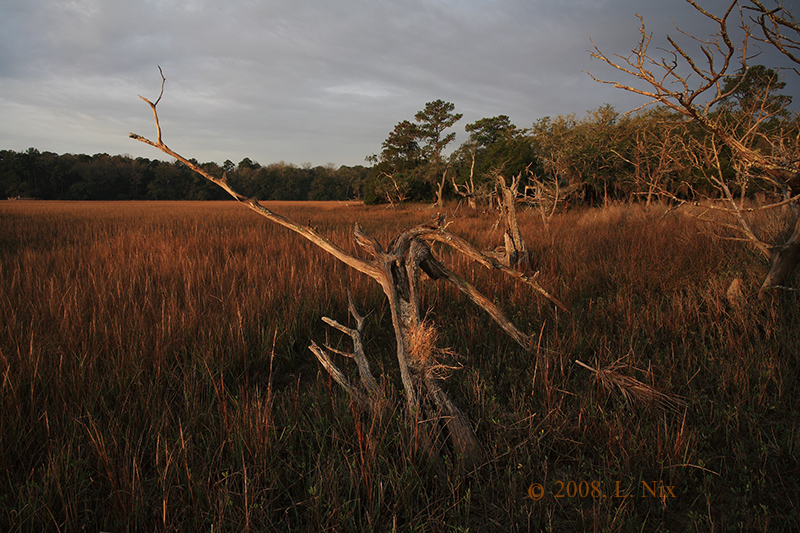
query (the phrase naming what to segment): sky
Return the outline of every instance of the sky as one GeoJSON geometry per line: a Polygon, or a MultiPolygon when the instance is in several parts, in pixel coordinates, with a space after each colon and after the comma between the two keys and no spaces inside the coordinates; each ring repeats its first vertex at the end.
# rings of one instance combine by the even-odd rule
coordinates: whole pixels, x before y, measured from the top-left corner
{"type": "MultiPolygon", "coordinates": [[[[665,44],[666,35],[685,39],[676,28],[706,37],[714,28],[682,0],[7,0],[0,0],[0,149],[22,151],[30,147],[58,153],[107,153],[170,160],[155,149],[128,138],[129,131],[156,139],[151,110],[137,95],[156,100],[160,90],[159,65],[166,76],[165,93],[158,107],[165,143],[182,155],[202,162],[250,159],[264,165],[281,161],[302,165],[358,165],[381,150],[381,144],[399,121],[409,120],[429,102],[440,99],[453,103],[463,118],[452,129],[458,134],[452,148],[467,140],[464,126],[481,118],[505,114],[520,128],[530,127],[539,118],[573,113],[580,117],[608,102],[622,113],[645,103],[643,98],[592,80],[587,71],[600,78],[625,80],[590,55],[594,45],[606,53],[627,55],[640,39],[638,13],[653,36],[651,48],[665,44]]],[[[698,0],[712,13],[724,13],[728,0],[698,0]]],[[[787,75],[785,94],[799,93],[800,77],[787,75]]],[[[774,53],[766,48],[757,62],[778,67],[774,53]]],[[[797,12],[793,0],[783,4],[797,12]]]]}

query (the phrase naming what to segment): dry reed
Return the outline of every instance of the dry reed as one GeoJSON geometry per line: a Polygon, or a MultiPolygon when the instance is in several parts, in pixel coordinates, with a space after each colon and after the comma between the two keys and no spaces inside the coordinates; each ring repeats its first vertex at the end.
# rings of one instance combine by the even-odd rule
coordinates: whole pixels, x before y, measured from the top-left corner
{"type": "MultiPolygon", "coordinates": [[[[554,216],[545,230],[537,213],[521,211],[519,219],[539,283],[571,307],[567,316],[535,294],[456,255],[444,254],[445,264],[486,293],[525,331],[540,336],[532,353],[521,350],[452,288],[431,282],[421,291],[439,330],[421,330],[419,356],[464,366],[449,377],[448,387],[471,418],[490,457],[478,476],[464,477],[445,463],[432,466],[415,459],[416,438],[396,413],[373,419],[354,409],[306,349],[310,341],[327,338],[322,316],[347,321],[347,289],[367,318],[363,339],[375,376],[394,375],[394,341],[384,296],[371,280],[346,269],[300,239],[253,216],[232,202],[97,203],[0,202],[0,472],[0,531],[92,529],[145,531],[226,530],[563,530],[793,530],[798,524],[800,425],[796,418],[800,295],[789,291],[771,302],[730,305],[726,293],[735,278],[746,296],[758,288],[766,267],[743,243],[729,241],[680,213],[618,205],[603,211],[572,211],[554,216]],[[693,402],[682,418],[656,410],[648,417],[608,408],[573,360],[595,361],[610,353],[630,353],[628,368],[653,368],[653,386],[633,379],[619,365],[592,370],[602,387],[664,407],[679,405],[677,393],[693,402]],[[675,499],[556,498],[557,482],[598,481],[607,494],[654,478],[676,489],[675,499]],[[530,483],[542,483],[549,493],[537,502],[527,498],[530,483]]],[[[414,205],[392,211],[353,204],[271,204],[275,210],[313,225],[345,249],[355,251],[351,231],[356,220],[384,244],[400,230],[430,220],[431,210],[414,205]]],[[[448,207],[449,230],[488,250],[503,241],[492,216],[448,207]]],[[[384,377],[385,397],[393,398],[399,385],[384,377]]]]}

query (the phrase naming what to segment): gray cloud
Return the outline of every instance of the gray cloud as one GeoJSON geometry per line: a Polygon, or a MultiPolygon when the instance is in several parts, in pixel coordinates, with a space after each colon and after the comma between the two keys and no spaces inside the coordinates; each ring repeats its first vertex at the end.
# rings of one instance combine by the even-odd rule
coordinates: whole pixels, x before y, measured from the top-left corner
{"type": "MultiPolygon", "coordinates": [[[[154,130],[149,110],[136,94],[156,98],[159,89],[158,64],[168,77],[165,96],[159,107],[166,142],[180,152],[203,161],[237,161],[246,156],[266,164],[275,161],[362,164],[365,156],[379,151],[381,142],[398,121],[411,118],[426,102],[439,98],[455,103],[457,111],[464,113],[457,142],[464,141],[463,125],[483,117],[506,114],[521,128],[546,115],[584,112],[609,102],[622,112],[642,104],[642,100],[591,80],[585,70],[608,76],[610,71],[590,58],[591,40],[608,52],[624,53],[639,41],[637,11],[657,37],[675,33],[673,20],[689,31],[703,31],[691,7],[683,1],[637,2],[630,0],[329,0],[213,1],[5,0],[0,26],[0,146],[21,151],[29,146],[61,153],[127,153],[155,158],[157,151],[128,139],[128,130],[150,136],[154,130]]],[[[702,4],[718,13],[727,2],[716,0],[702,4]]]]}

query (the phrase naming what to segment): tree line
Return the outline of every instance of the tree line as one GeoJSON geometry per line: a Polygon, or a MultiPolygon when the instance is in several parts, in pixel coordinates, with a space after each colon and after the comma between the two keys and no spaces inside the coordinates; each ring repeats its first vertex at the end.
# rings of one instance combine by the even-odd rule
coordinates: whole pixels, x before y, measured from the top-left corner
{"type": "MultiPolygon", "coordinates": [[[[572,114],[540,118],[528,128],[517,127],[506,114],[484,118],[465,125],[468,139],[446,155],[445,151],[455,138],[453,127],[462,117],[451,102],[431,101],[411,120],[400,121],[382,143],[380,153],[366,158],[370,166],[298,166],[282,162],[263,166],[246,157],[236,165],[228,159],[221,166],[213,162],[200,165],[215,177],[226,173],[230,182],[243,194],[263,200],[331,200],[362,199],[368,204],[410,201],[440,202],[445,198],[467,198],[472,205],[493,195],[495,174],[522,176],[522,190],[538,191],[559,188],[562,202],[594,204],[611,200],[641,200],[649,202],[659,198],[687,198],[697,194],[708,196],[716,194],[715,175],[721,173],[727,178],[736,174],[735,160],[723,149],[713,161],[704,159],[696,147],[704,145],[710,132],[663,105],[623,115],[608,104],[587,112],[582,118],[572,114]]],[[[182,163],[104,154],[87,155],[57,154],[31,148],[23,152],[0,150],[0,197],[22,197],[71,200],[209,200],[224,199],[226,194],[196,175],[182,163]]],[[[782,93],[786,85],[776,70],[757,64],[725,78],[723,92],[730,94],[717,103],[713,113],[716,122],[742,125],[742,116],[769,114],[769,120],[758,120],[758,135],[752,135],[755,150],[759,144],[775,146],[797,139],[800,127],[797,114],[786,110],[792,98],[782,93]]],[[[758,192],[758,187],[751,187],[741,194],[758,192]]]]}
{"type": "MultiPolygon", "coordinates": [[[[442,133],[461,118],[451,103],[439,100],[428,104],[415,117],[415,122],[407,120],[398,123],[383,143],[381,153],[368,158],[374,163],[372,174],[364,189],[367,203],[435,200],[443,194],[471,199],[489,198],[494,192],[494,175],[521,176],[523,190],[539,191],[560,188],[563,200],[589,204],[618,200],[684,199],[697,196],[712,197],[719,194],[718,175],[735,182],[739,169],[729,150],[723,149],[713,157],[697,147],[707,145],[713,134],[665,105],[654,105],[629,114],[621,114],[608,104],[587,112],[582,118],[572,114],[540,118],[529,128],[519,128],[505,115],[484,118],[466,125],[468,140],[444,158],[442,151],[454,136],[442,133]]],[[[729,129],[756,128],[748,138],[753,150],[766,151],[775,147],[796,144],[800,130],[798,115],[787,110],[792,98],[782,93],[786,85],[776,69],[755,64],[724,78],[721,93],[729,95],[719,100],[710,114],[711,119],[729,129]]],[[[754,194],[769,188],[750,181],[744,194],[754,194]]]]}
{"type": "MultiPolygon", "coordinates": [[[[0,198],[25,198],[71,200],[220,200],[229,199],[226,193],[193,172],[180,161],[170,162],[103,153],[92,155],[59,154],[31,148],[25,151],[0,150],[0,198]]],[[[263,166],[245,157],[238,165],[229,160],[220,165],[214,162],[202,163],[202,167],[213,175],[222,176],[225,172],[228,178],[244,194],[264,200],[343,200],[360,197],[370,170],[363,166],[298,166],[282,162],[263,166]]]]}

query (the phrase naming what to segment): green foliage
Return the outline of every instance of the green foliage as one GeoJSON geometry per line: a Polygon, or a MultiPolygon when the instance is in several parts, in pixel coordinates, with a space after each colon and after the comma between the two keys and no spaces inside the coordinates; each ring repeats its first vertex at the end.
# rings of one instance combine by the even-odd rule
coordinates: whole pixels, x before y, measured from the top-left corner
{"type": "Polygon", "coordinates": [[[425,200],[430,198],[434,183],[441,179],[442,165],[442,150],[455,139],[455,132],[444,134],[445,130],[453,126],[463,116],[454,112],[454,104],[440,100],[426,103],[424,109],[415,114],[415,123],[405,120],[398,123],[382,144],[382,150],[379,156],[371,156],[367,159],[376,163],[365,191],[365,200],[366,204],[412,200],[425,200]]]}
{"type": "Polygon", "coordinates": [[[459,113],[454,113],[455,105],[440,99],[435,101],[426,103],[425,108],[415,115],[415,119],[419,124],[417,128],[420,140],[424,141],[423,150],[427,160],[432,165],[431,174],[438,174],[441,166],[441,155],[446,146],[455,139],[455,131],[444,135],[444,131],[448,129],[461,119],[463,115],[459,113]]]}
{"type": "Polygon", "coordinates": [[[781,118],[787,118],[789,114],[786,108],[792,101],[792,97],[778,93],[786,87],[786,82],[780,80],[776,70],[760,65],[754,65],[746,68],[742,67],[734,76],[726,76],[723,80],[722,94],[728,94],[720,103],[720,107],[724,110],[731,113],[741,113],[752,117],[765,116],[775,116],[771,122],[773,126],[781,118]]]}
{"type": "MultiPolygon", "coordinates": [[[[493,170],[499,170],[505,174],[512,176],[522,173],[536,162],[537,158],[526,130],[518,129],[505,114],[494,117],[481,119],[466,126],[465,130],[471,134],[465,146],[474,148],[476,161],[474,172],[479,180],[483,178],[493,170]]],[[[463,151],[458,157],[464,161],[463,151]]]]}
{"type": "Polygon", "coordinates": [[[466,125],[465,129],[470,135],[470,141],[480,147],[486,147],[501,143],[517,134],[517,127],[512,123],[507,115],[500,115],[495,117],[481,119],[477,121],[466,125]]]}
{"type": "Polygon", "coordinates": [[[625,126],[629,123],[619,121],[619,115],[612,106],[606,104],[590,112],[582,119],[577,119],[574,115],[558,116],[554,119],[546,117],[536,122],[531,131],[531,141],[539,158],[541,172],[550,179],[563,181],[566,185],[583,184],[586,198],[592,202],[609,197],[624,198],[624,178],[628,171],[625,160],[619,156],[626,151],[626,144],[632,139],[625,126]]]}
{"type": "Polygon", "coordinates": [[[408,172],[416,169],[425,162],[425,154],[419,143],[421,134],[417,125],[406,120],[398,123],[383,143],[379,161],[386,166],[389,172],[408,172]]]}

